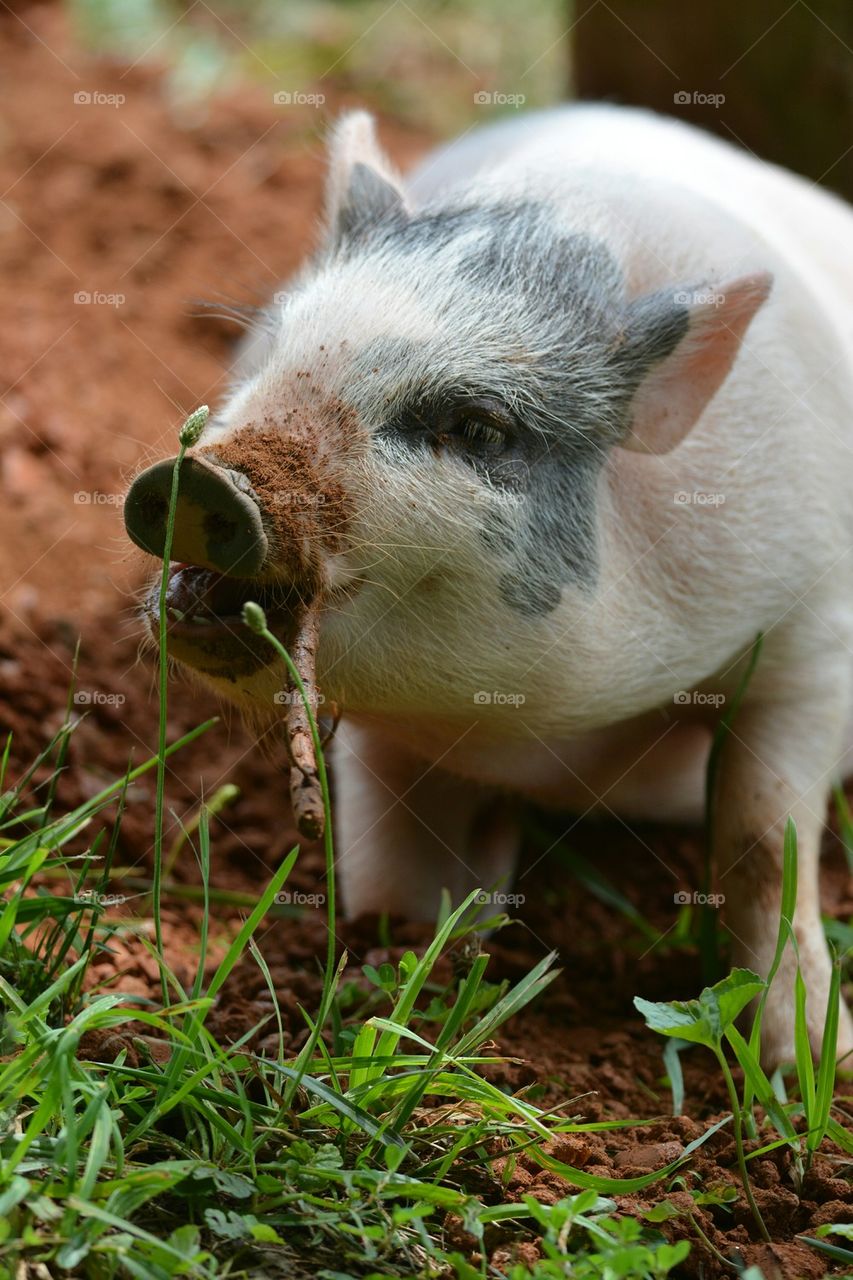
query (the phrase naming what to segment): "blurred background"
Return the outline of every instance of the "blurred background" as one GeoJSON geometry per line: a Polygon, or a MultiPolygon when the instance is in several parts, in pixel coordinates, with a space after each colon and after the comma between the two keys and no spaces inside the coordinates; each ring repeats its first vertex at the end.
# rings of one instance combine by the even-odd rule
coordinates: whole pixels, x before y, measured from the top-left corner
{"type": "Polygon", "coordinates": [[[169,67],[164,88],[175,110],[192,115],[212,96],[244,83],[283,95],[279,105],[325,105],[331,95],[362,100],[403,121],[440,132],[463,128],[475,115],[475,92],[494,93],[502,106],[504,95],[515,95],[523,105],[542,106],[565,94],[568,72],[562,24],[565,15],[553,0],[527,0],[523,7],[513,0],[344,0],[212,0],[73,0],[73,21],[88,47],[128,61],[153,58],[169,67]]]}
{"type": "Polygon", "coordinates": [[[853,191],[853,10],[849,0],[693,0],[524,0],[287,0],[72,0],[70,8],[75,31],[84,47],[127,62],[154,61],[168,69],[163,88],[174,110],[191,120],[211,97],[244,82],[281,94],[280,105],[324,105],[329,98],[365,100],[398,120],[441,134],[463,129],[490,112],[531,109],[574,96],[638,103],[677,114],[850,195],[853,191]]]}

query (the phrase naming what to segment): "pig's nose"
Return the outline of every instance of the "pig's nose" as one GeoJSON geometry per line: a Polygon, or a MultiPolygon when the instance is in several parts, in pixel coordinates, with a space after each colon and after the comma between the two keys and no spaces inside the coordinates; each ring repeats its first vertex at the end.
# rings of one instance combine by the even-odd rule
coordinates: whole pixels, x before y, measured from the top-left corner
{"type": "MultiPolygon", "coordinates": [[[[238,577],[250,577],[260,572],[267,558],[268,542],[258,505],[252,494],[241,487],[244,478],[198,457],[186,457],[181,464],[171,554],[170,558],[238,577]]],[[[162,558],[165,546],[174,459],[159,462],[142,472],[134,481],[125,499],[124,514],[126,530],[131,539],[144,550],[162,558]]]]}

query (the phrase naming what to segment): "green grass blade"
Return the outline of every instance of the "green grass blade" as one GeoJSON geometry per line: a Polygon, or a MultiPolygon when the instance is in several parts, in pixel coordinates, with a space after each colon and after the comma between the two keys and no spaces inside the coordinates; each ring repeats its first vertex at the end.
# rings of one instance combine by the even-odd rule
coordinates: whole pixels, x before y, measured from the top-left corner
{"type": "Polygon", "coordinates": [[[832,1106],[836,1071],[837,1044],[840,1010],[841,966],[837,956],[833,961],[830,984],[828,993],[820,1060],[813,1095],[812,1114],[809,1120],[809,1132],[806,1140],[807,1150],[816,1152],[827,1134],[832,1106]]]}
{"type": "Polygon", "coordinates": [[[669,1078],[673,1104],[673,1116],[679,1116],[683,1114],[684,1100],[684,1081],[680,1058],[681,1052],[689,1046],[689,1042],[675,1038],[671,1038],[666,1041],[663,1053],[664,1064],[669,1078]]]}
{"type": "MultiPolygon", "coordinates": [[[[798,888],[798,851],[796,827],[790,816],[786,822],[783,840],[783,867],[782,896],[774,956],[766,978],[766,986],[759,999],[751,1030],[749,1043],[752,1054],[757,1060],[760,1050],[760,1037],[763,1014],[770,988],[777,974],[785,948],[792,933],[798,888]]],[[[753,1096],[749,1090],[748,1082],[745,1082],[743,1101],[745,1111],[751,1111],[753,1096]]]]}

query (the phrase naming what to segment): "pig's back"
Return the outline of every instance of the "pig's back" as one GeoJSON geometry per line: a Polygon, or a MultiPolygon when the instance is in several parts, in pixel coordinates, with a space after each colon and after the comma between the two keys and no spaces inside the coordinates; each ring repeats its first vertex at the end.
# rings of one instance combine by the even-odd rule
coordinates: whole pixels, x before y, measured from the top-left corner
{"type": "Polygon", "coordinates": [[[638,179],[636,198],[642,200],[643,185],[658,181],[690,191],[719,207],[770,246],[817,296],[843,343],[853,350],[853,209],[842,200],[783,169],[758,160],[738,148],[679,121],[640,110],[603,105],[578,105],[525,114],[472,132],[429,156],[409,181],[415,199],[426,200],[456,187],[468,186],[478,175],[527,172],[571,184],[572,169],[597,169],[638,179]]]}

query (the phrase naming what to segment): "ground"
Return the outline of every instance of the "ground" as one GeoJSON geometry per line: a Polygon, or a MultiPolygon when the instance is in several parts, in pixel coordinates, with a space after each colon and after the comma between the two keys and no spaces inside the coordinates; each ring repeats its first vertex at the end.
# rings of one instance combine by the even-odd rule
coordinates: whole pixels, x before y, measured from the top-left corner
{"type": "MultiPolygon", "coordinates": [[[[122,534],[121,495],[141,462],[174,452],[176,425],[197,404],[217,398],[236,330],[225,318],[202,315],[196,300],[256,302],[292,271],[311,244],[320,199],[322,122],[313,108],[284,111],[251,89],[212,99],[204,111],[177,117],[164,102],[156,66],[125,68],[72,50],[62,18],[50,5],[26,10],[26,27],[8,10],[0,19],[0,52],[5,88],[0,140],[0,351],[0,465],[4,498],[0,510],[0,726],[14,730],[13,775],[30,762],[61,721],[79,636],[77,711],[83,716],[60,787],[61,804],[76,804],[126,768],[129,748],[140,761],[156,740],[155,662],[141,647],[133,603],[146,571],[122,534]]],[[[684,1055],[687,1115],[672,1119],[659,1038],[645,1029],[631,998],[668,999],[696,996],[703,982],[692,950],[652,944],[623,914],[591,895],[541,841],[530,849],[517,922],[491,942],[493,976],[521,976],[549,949],[556,948],[563,974],[538,1002],[500,1033],[499,1049],[521,1062],[491,1071],[513,1089],[540,1084],[544,1097],[582,1119],[659,1117],[650,1127],[569,1139],[561,1158],[595,1173],[622,1176],[659,1167],[727,1108],[723,1083],[711,1057],[699,1048],[684,1055]]],[[[294,843],[279,752],[260,749],[243,726],[224,711],[218,724],[185,751],[169,780],[169,810],[184,818],[226,781],[238,785],[241,795],[215,823],[213,885],[228,899],[216,911],[223,938],[240,915],[234,894],[254,894],[294,843]]],[[[755,1245],[746,1204],[693,1209],[708,1239],[727,1257],[736,1249],[770,1276],[819,1277],[826,1271],[822,1258],[793,1236],[852,1216],[848,1161],[828,1143],[798,1197],[790,1183],[787,1154],[774,1153],[755,1166],[756,1192],[776,1244],[755,1245]]],[[[674,888],[698,883],[699,832],[584,823],[562,841],[599,867],[661,935],[675,927],[674,888]]],[[[311,909],[271,922],[258,936],[278,990],[292,1048],[305,1033],[294,1002],[316,1003],[324,929],[323,913],[311,909]]],[[[153,780],[133,787],[117,859],[143,886],[151,865],[153,780]]],[[[427,936],[423,930],[392,922],[389,946],[373,919],[339,926],[353,975],[427,936]]],[[[247,964],[224,991],[215,1019],[218,1034],[238,1036],[265,1011],[262,975],[247,964]]],[[[179,974],[194,961],[199,908],[177,895],[168,899],[165,940],[168,958],[179,974]]],[[[156,970],[129,930],[112,963],[95,976],[124,990],[154,993],[156,970]]],[[[735,1184],[733,1139],[726,1127],[693,1159],[687,1185],[735,1184]]],[[[168,715],[171,739],[220,710],[208,696],[176,683],[168,715]]],[[[825,910],[845,919],[853,910],[840,842],[827,835],[825,910]]],[[[549,1202],[566,1193],[566,1183],[521,1161],[509,1187],[549,1202]]],[[[404,167],[430,140],[383,120],[382,139],[404,167]]],[[[322,858],[306,848],[293,883],[307,894],[322,891],[322,858]]],[[[731,1274],[704,1246],[695,1242],[683,1277],[731,1274]]],[[[667,1194],[659,1184],[620,1204],[628,1212],[657,1203],[667,1194]]],[[[183,886],[198,883],[194,862],[183,856],[173,875],[183,886]]],[[[505,1241],[494,1238],[495,1261],[507,1258],[505,1241]]],[[[550,824],[551,842],[571,823],[550,824]]]]}

